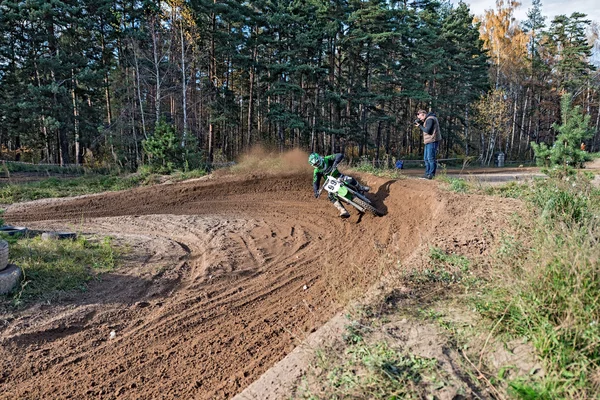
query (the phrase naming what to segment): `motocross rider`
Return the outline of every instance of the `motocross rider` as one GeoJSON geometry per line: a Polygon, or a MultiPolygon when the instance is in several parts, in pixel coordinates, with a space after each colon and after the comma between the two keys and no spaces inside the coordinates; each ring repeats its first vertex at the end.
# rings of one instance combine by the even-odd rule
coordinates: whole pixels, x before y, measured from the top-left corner
{"type": "MultiPolygon", "coordinates": [[[[358,181],[352,177],[341,174],[337,168],[337,166],[343,159],[343,154],[339,153],[327,156],[322,156],[316,153],[311,153],[308,160],[312,167],[314,167],[313,176],[313,186],[315,198],[319,198],[319,190],[321,178],[326,178],[331,175],[335,178],[341,178],[344,182],[360,192],[368,192],[370,187],[360,185],[358,181]]],[[[329,199],[340,212],[340,217],[344,218],[348,218],[350,215],[338,199],[329,194],[329,199]]]]}

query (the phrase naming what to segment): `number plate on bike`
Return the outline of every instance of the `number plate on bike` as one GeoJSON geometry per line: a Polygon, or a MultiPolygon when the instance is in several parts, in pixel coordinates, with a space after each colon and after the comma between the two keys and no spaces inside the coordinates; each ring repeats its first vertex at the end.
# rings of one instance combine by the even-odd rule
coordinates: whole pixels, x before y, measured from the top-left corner
{"type": "Polygon", "coordinates": [[[341,185],[341,184],[337,179],[330,177],[328,177],[326,182],[325,183],[324,187],[327,192],[333,193],[337,193],[341,185]]]}

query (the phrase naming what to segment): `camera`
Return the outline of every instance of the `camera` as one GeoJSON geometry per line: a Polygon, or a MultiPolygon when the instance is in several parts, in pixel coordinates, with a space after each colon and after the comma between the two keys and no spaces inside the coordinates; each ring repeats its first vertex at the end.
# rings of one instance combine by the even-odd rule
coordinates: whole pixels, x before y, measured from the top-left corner
{"type": "Polygon", "coordinates": [[[418,119],[415,119],[414,122],[415,125],[420,125],[421,123],[422,122],[418,119]]]}

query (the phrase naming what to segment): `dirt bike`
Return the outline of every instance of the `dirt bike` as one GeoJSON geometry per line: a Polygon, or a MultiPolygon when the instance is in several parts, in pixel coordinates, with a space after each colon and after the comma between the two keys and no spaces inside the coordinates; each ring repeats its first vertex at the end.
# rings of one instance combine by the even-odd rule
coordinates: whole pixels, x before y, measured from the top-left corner
{"type": "Polygon", "coordinates": [[[343,180],[343,175],[335,179],[332,175],[328,177],[319,191],[319,196],[323,190],[327,191],[331,196],[340,201],[351,205],[357,209],[360,213],[370,212],[376,216],[382,216],[385,214],[378,210],[366,196],[360,191],[343,180]]]}

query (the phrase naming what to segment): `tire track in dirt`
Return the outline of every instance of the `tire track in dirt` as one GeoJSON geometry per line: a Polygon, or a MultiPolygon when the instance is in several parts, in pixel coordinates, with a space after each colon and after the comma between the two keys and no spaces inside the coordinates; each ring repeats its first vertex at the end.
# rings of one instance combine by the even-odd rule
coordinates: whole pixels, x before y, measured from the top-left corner
{"type": "MultiPolygon", "coordinates": [[[[5,215],[7,221],[39,228],[68,228],[144,241],[151,260],[165,257],[167,264],[159,270],[136,269],[119,271],[91,287],[89,293],[65,305],[48,306],[45,315],[30,324],[18,318],[1,328],[1,399],[79,398],[164,399],[178,398],[211,399],[230,398],[252,382],[334,314],[348,294],[358,294],[380,277],[383,259],[395,261],[405,259],[419,244],[432,242],[434,237],[472,224],[476,215],[462,215],[485,203],[481,200],[467,202],[437,189],[433,182],[408,180],[394,181],[364,176],[373,189],[372,198],[389,212],[383,219],[367,215],[359,219],[355,212],[350,220],[340,220],[329,202],[312,198],[309,174],[295,173],[280,176],[229,176],[56,201],[41,201],[12,206],[5,215]],[[449,196],[452,200],[450,218],[464,217],[468,220],[457,225],[445,216],[449,196]],[[108,340],[109,330],[117,331],[117,339],[108,340]],[[180,247],[171,257],[164,249],[180,247]],[[162,243],[156,252],[150,247],[162,243]]],[[[480,235],[482,230],[473,227],[467,236],[480,235]]]]}

